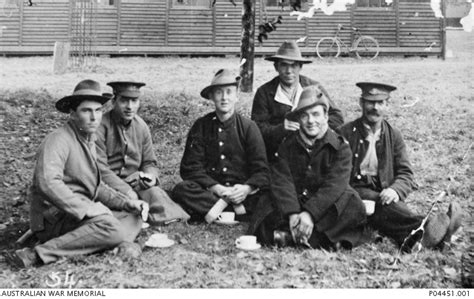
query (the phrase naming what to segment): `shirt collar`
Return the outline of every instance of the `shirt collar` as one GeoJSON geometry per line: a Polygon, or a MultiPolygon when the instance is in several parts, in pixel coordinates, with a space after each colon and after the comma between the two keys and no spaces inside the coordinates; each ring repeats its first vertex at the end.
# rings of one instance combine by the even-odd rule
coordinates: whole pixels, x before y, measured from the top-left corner
{"type": "Polygon", "coordinates": [[[308,144],[302,137],[300,132],[298,132],[297,136],[297,140],[299,144],[309,151],[313,150],[317,147],[327,144],[331,145],[334,149],[338,150],[340,146],[340,142],[338,138],[338,136],[329,126],[326,132],[321,139],[317,139],[314,143],[313,145],[308,144]]]}
{"type": "Polygon", "coordinates": [[[236,113],[234,112],[230,118],[223,122],[220,121],[215,112],[214,113],[212,119],[218,123],[222,125],[222,127],[226,128],[232,125],[235,121],[236,117],[236,113]]]}
{"type": "Polygon", "coordinates": [[[298,83],[296,87],[296,91],[294,93],[294,100],[292,101],[283,90],[281,83],[279,84],[278,85],[274,98],[275,101],[292,107],[292,111],[293,110],[297,107],[299,100],[301,94],[303,90],[303,88],[299,82],[298,83]]]}

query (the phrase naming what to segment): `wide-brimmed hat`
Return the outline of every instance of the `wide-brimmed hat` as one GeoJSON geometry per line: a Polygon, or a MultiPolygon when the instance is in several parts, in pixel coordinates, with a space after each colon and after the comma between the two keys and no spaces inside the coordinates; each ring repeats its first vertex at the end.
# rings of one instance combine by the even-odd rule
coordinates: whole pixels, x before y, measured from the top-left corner
{"type": "Polygon", "coordinates": [[[386,100],[390,98],[390,92],[396,90],[396,88],[397,87],[386,84],[370,82],[360,82],[355,85],[362,89],[362,93],[361,97],[366,100],[369,101],[381,101],[386,100]]]}
{"type": "Polygon", "coordinates": [[[273,61],[277,61],[283,59],[287,60],[291,60],[303,63],[309,63],[313,62],[309,59],[307,59],[302,57],[301,52],[298,46],[295,41],[285,41],[276,52],[276,54],[272,56],[268,57],[265,58],[265,60],[273,61]]]}
{"type": "Polygon", "coordinates": [[[321,105],[325,107],[327,112],[329,108],[329,103],[327,98],[317,86],[312,85],[304,88],[301,94],[297,107],[286,115],[286,118],[291,121],[298,121],[300,114],[306,110],[314,107],[318,105],[321,105]]]}
{"type": "Polygon", "coordinates": [[[125,97],[132,98],[136,98],[140,97],[141,93],[140,88],[141,87],[145,86],[146,84],[142,82],[124,81],[113,81],[115,82],[110,82],[106,84],[110,86],[111,86],[115,95],[119,95],[125,97]]]}
{"type": "Polygon", "coordinates": [[[99,103],[103,104],[108,101],[111,97],[104,96],[101,92],[100,84],[96,81],[87,79],[78,83],[74,89],[73,94],[62,98],[56,102],[55,107],[61,112],[65,113],[69,113],[71,108],[77,107],[81,102],[86,100],[99,102],[99,103]]]}
{"type": "Polygon", "coordinates": [[[215,87],[220,86],[224,86],[233,85],[238,86],[239,83],[241,78],[240,76],[236,76],[232,74],[230,70],[226,69],[219,69],[221,70],[217,71],[212,80],[210,85],[206,87],[201,91],[200,95],[204,98],[209,99],[209,94],[212,90],[215,87]]]}

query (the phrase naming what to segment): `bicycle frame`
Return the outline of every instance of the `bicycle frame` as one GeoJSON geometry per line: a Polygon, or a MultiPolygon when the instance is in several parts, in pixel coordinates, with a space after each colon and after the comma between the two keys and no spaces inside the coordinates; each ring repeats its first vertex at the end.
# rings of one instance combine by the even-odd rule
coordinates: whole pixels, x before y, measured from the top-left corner
{"type": "Polygon", "coordinates": [[[352,40],[351,47],[348,46],[339,36],[340,31],[346,29],[343,25],[339,24],[338,27],[338,29],[335,36],[334,37],[340,44],[340,45],[344,46],[345,49],[347,53],[352,52],[355,50],[355,41],[356,41],[363,36],[362,35],[359,30],[359,29],[355,27],[351,27],[351,31],[355,34],[354,38],[352,40]]]}
{"type": "Polygon", "coordinates": [[[323,56],[328,55],[326,53],[330,53],[329,56],[338,57],[341,52],[341,46],[344,46],[343,52],[346,53],[354,52],[359,59],[363,57],[366,58],[373,59],[378,56],[379,51],[379,47],[378,43],[376,39],[370,36],[362,35],[358,28],[352,26],[350,29],[354,36],[350,46],[347,44],[339,37],[341,30],[347,29],[343,25],[339,24],[336,32],[333,37],[324,37],[319,40],[316,46],[316,52],[319,57],[323,60],[323,56]],[[325,53],[324,55],[320,53],[325,53]]]}

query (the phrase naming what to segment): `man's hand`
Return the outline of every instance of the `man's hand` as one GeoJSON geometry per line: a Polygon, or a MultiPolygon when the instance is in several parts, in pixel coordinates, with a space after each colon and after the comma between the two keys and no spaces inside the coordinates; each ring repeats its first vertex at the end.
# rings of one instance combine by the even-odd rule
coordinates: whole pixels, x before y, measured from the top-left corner
{"type": "Polygon", "coordinates": [[[134,188],[138,187],[140,179],[140,177],[139,172],[135,172],[133,173],[124,179],[124,181],[128,184],[133,188],[134,188]]]}
{"type": "Polygon", "coordinates": [[[307,241],[313,232],[314,224],[312,217],[307,211],[304,211],[299,214],[300,216],[300,222],[298,227],[299,235],[307,241]]]}
{"type": "Polygon", "coordinates": [[[231,193],[231,188],[229,187],[224,186],[220,184],[217,184],[210,187],[209,186],[209,191],[213,192],[215,195],[221,198],[226,197],[231,193]]]}
{"type": "Polygon", "coordinates": [[[148,211],[148,203],[144,202],[146,201],[138,200],[129,200],[127,201],[126,201],[124,209],[129,212],[137,214],[141,213],[143,209],[147,209],[148,211]]]}
{"type": "Polygon", "coordinates": [[[139,177],[140,187],[143,189],[147,189],[156,185],[157,181],[157,178],[152,174],[141,172],[139,172],[139,177]]]}
{"type": "Polygon", "coordinates": [[[387,205],[393,202],[397,202],[400,200],[399,196],[397,192],[391,188],[387,188],[381,191],[380,194],[381,203],[384,205],[387,205]]]}
{"type": "Polygon", "coordinates": [[[288,131],[295,131],[299,130],[300,126],[298,122],[296,122],[290,121],[286,119],[284,119],[284,129],[288,131]]]}
{"type": "Polygon", "coordinates": [[[289,217],[289,226],[293,241],[296,243],[296,241],[298,234],[298,228],[300,221],[300,214],[296,213],[295,214],[291,214],[289,217]]]}
{"type": "Polygon", "coordinates": [[[231,189],[231,193],[227,195],[227,198],[235,205],[242,203],[246,198],[252,191],[252,189],[249,185],[243,184],[235,184],[231,189]]]}

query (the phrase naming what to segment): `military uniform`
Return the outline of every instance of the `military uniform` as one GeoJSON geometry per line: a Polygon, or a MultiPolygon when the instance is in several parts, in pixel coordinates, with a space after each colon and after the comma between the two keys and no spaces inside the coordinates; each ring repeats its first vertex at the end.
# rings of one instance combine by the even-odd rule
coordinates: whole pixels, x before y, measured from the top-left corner
{"type": "Polygon", "coordinates": [[[310,147],[302,141],[299,132],[295,132],[285,139],[280,146],[275,162],[271,167],[272,173],[271,196],[257,208],[258,212],[253,218],[248,232],[257,235],[260,242],[267,244],[273,244],[273,231],[279,229],[288,230],[288,221],[289,215],[306,211],[310,213],[314,221],[314,229],[309,241],[310,245],[315,248],[320,247],[326,248],[334,246],[338,242],[349,248],[359,245],[363,240],[363,230],[366,219],[365,208],[357,193],[349,185],[349,179],[351,168],[351,155],[349,145],[329,128],[323,138],[316,140],[315,144],[310,147]]]}
{"type": "Polygon", "coordinates": [[[364,126],[361,118],[360,118],[341,127],[340,132],[348,141],[352,150],[353,160],[353,165],[351,173],[350,183],[359,193],[362,199],[373,200],[376,202],[375,214],[369,217],[369,224],[383,234],[393,239],[400,246],[409,233],[420,226],[423,217],[412,212],[403,201],[416,185],[413,179],[413,174],[406,150],[406,147],[400,131],[393,127],[386,121],[382,121],[380,137],[376,144],[376,151],[378,163],[378,170],[377,175],[369,179],[361,173],[360,166],[368,150],[367,130],[364,126]],[[379,193],[384,189],[389,187],[396,191],[400,198],[400,202],[394,202],[388,205],[382,205],[380,202],[379,193]]]}
{"type": "MultiPolygon", "coordinates": [[[[283,125],[286,114],[293,110],[291,103],[284,103],[275,100],[276,91],[280,83],[279,77],[275,77],[270,81],[266,83],[258,89],[254,97],[251,115],[251,119],[255,121],[260,129],[264,140],[267,151],[267,156],[271,159],[285,136],[289,135],[289,131],[285,130],[283,125]]],[[[329,102],[329,107],[328,111],[329,119],[328,123],[331,128],[335,129],[344,123],[343,116],[341,111],[330,98],[326,90],[322,87],[320,83],[304,76],[300,75],[300,84],[302,88],[312,85],[317,86],[325,95],[329,102]]]]}
{"type": "MultiPolygon", "coordinates": [[[[125,194],[130,194],[133,189],[125,180],[135,175],[139,179],[138,172],[142,172],[151,174],[157,179],[156,185],[149,188],[137,187],[134,189],[140,198],[147,202],[150,206],[149,222],[156,224],[160,224],[174,219],[189,220],[189,215],[182,208],[171,200],[167,193],[158,186],[159,182],[159,176],[158,163],[154,152],[151,134],[147,125],[141,117],[136,114],[128,124],[124,124],[120,116],[114,109],[104,114],[101,124],[97,132],[97,149],[104,182],[113,188],[125,194]]],[[[134,82],[113,82],[108,84],[113,86],[115,91],[119,94],[124,94],[137,99],[139,93],[134,82]]]]}
{"type": "Polygon", "coordinates": [[[247,197],[243,204],[248,212],[253,212],[258,199],[268,187],[269,181],[269,173],[263,140],[256,124],[249,119],[235,113],[227,120],[221,123],[214,111],[198,119],[189,131],[180,169],[181,176],[184,181],[178,184],[173,191],[173,199],[179,203],[190,213],[199,217],[204,215],[212,208],[219,198],[207,188],[220,183],[225,186],[232,186],[236,184],[246,184],[261,191],[247,197]]]}

